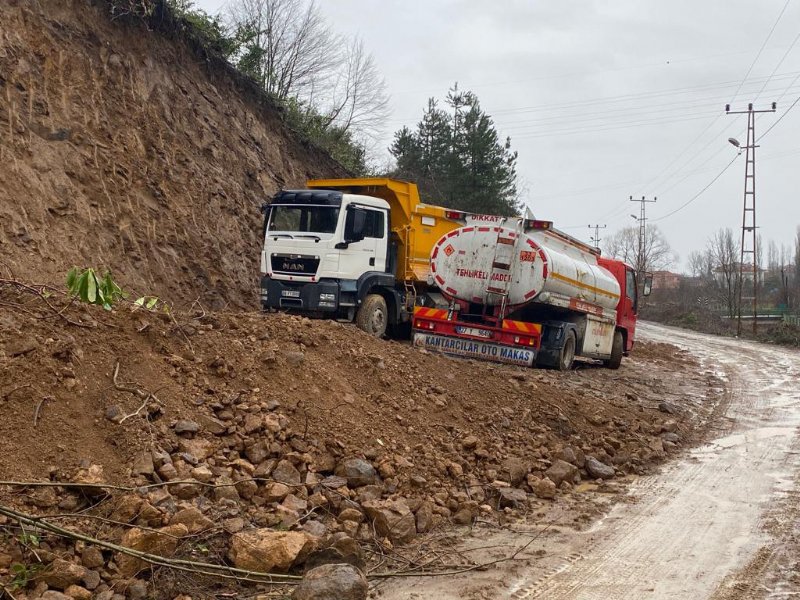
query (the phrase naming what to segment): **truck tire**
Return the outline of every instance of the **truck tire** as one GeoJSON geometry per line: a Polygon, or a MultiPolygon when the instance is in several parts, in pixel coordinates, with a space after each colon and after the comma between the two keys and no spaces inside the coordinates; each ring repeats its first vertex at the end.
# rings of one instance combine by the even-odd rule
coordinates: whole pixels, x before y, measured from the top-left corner
{"type": "Polygon", "coordinates": [[[617,369],[620,367],[624,350],[624,339],[621,331],[615,331],[613,341],[611,355],[609,359],[603,361],[604,366],[611,369],[617,369]]]}
{"type": "Polygon", "coordinates": [[[574,360],[576,348],[576,337],[573,330],[567,331],[565,340],[560,352],[557,367],[558,371],[567,371],[571,369],[574,360]]]}
{"type": "Polygon", "coordinates": [[[388,321],[388,310],[386,301],[380,294],[368,294],[362,303],[356,315],[356,323],[358,327],[367,333],[375,337],[383,337],[386,333],[388,321]]]}

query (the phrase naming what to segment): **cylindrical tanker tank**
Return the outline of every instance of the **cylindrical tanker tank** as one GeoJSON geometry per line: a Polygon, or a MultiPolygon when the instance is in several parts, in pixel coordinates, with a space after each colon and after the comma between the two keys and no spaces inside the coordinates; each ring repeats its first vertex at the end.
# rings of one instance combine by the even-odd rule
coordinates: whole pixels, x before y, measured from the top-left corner
{"type": "Polygon", "coordinates": [[[587,247],[556,231],[539,229],[520,232],[512,228],[499,226],[467,226],[448,233],[438,241],[432,252],[431,269],[436,283],[446,295],[460,300],[491,305],[500,304],[507,293],[507,306],[512,307],[535,301],[545,302],[554,295],[591,303],[606,309],[615,309],[620,299],[620,287],[615,277],[597,263],[597,256],[587,247]]]}

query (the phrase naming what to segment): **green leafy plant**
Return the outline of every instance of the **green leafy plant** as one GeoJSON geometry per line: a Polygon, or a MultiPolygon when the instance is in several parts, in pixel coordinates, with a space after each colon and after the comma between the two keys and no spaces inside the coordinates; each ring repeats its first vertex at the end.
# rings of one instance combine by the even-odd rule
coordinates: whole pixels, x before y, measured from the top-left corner
{"type": "Polygon", "coordinates": [[[27,547],[32,547],[37,548],[40,544],[40,538],[37,534],[24,532],[18,536],[18,541],[23,545],[27,547]]]}
{"type": "Polygon", "coordinates": [[[87,303],[101,306],[107,310],[111,310],[114,303],[128,296],[114,281],[110,272],[106,271],[103,276],[99,277],[94,269],[90,268],[82,270],[74,266],[68,273],[66,282],[70,294],[87,303]]]}
{"type": "Polygon", "coordinates": [[[12,578],[8,585],[9,589],[16,591],[26,588],[35,577],[40,568],[40,565],[27,565],[19,563],[12,564],[9,571],[12,577],[12,578]]]}

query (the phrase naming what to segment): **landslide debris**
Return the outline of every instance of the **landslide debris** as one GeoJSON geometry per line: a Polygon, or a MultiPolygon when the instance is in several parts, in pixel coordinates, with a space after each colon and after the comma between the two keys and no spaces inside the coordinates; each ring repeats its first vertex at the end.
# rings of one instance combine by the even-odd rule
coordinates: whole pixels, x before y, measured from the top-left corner
{"type": "Polygon", "coordinates": [[[0,256],[17,274],[34,273],[41,282],[61,285],[71,266],[111,268],[122,287],[188,304],[198,298],[206,307],[256,307],[261,204],[281,187],[303,187],[307,178],[345,176],[344,170],[328,155],[299,141],[284,125],[277,110],[232,69],[187,39],[160,0],[149,3],[156,9],[150,21],[121,17],[111,20],[110,2],[59,0],[44,2],[13,0],[0,3],[0,256]]]}
{"type": "MultiPolygon", "coordinates": [[[[48,483],[46,487],[0,484],[0,505],[25,514],[47,517],[70,530],[171,561],[186,560],[261,572],[298,574],[324,564],[347,563],[364,572],[417,569],[431,559],[407,559],[399,550],[448,525],[470,525],[478,519],[499,524],[571,497],[576,485],[645,472],[690,441],[713,403],[697,397],[720,393],[720,382],[684,353],[671,346],[649,344],[613,372],[584,363],[569,373],[516,368],[431,355],[402,343],[373,339],[350,325],[277,314],[211,312],[170,316],[121,306],[110,313],[96,307],[72,305],[59,317],[19,293],[2,287],[0,311],[0,480],[48,483]],[[672,413],[658,408],[669,400],[672,413]]],[[[33,598],[46,589],[107,598],[119,593],[135,597],[175,598],[182,593],[200,599],[215,591],[234,593],[244,584],[157,567],[135,556],[39,531],[35,548],[16,520],[0,515],[0,583],[14,580],[14,564],[33,569],[32,578],[14,595],[33,598]]],[[[360,579],[347,570],[343,585],[360,591],[360,579]]]]}

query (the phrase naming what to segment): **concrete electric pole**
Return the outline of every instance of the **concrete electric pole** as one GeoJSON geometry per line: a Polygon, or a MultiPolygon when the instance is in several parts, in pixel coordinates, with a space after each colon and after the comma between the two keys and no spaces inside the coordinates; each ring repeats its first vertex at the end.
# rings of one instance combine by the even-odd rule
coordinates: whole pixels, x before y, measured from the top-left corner
{"type": "Polygon", "coordinates": [[[600,250],[600,243],[601,239],[599,236],[599,229],[605,229],[608,225],[601,225],[597,224],[593,226],[591,223],[588,227],[595,230],[595,236],[590,238],[594,245],[597,250],[600,250]]]}
{"type": "Polygon", "coordinates": [[[640,214],[638,218],[636,215],[630,215],[638,221],[639,227],[637,253],[637,262],[636,266],[637,280],[641,286],[642,284],[646,266],[645,262],[647,254],[646,243],[646,203],[656,203],[657,199],[655,196],[652,200],[647,200],[643,195],[641,199],[635,199],[630,195],[630,201],[640,203],[640,214]]]}

